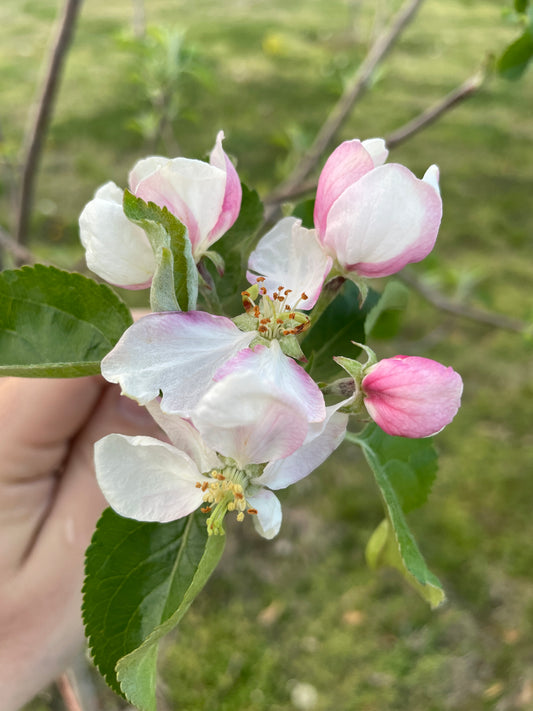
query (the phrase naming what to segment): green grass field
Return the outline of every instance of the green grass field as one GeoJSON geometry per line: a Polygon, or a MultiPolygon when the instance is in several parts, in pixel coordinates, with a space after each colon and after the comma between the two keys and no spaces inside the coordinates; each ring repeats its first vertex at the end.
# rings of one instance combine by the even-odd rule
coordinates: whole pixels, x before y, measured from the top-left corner
{"type": "MultiPolygon", "coordinates": [[[[259,539],[247,525],[230,527],[227,550],[221,565],[161,655],[162,691],[169,708],[187,711],[306,711],[504,711],[533,709],[533,349],[531,339],[443,314],[413,293],[397,341],[370,343],[383,356],[399,353],[424,355],[454,366],[466,382],[463,406],[454,423],[435,439],[442,458],[439,475],[427,505],[409,518],[425,557],[446,588],[450,602],[434,613],[392,572],[370,572],[363,561],[366,540],[382,518],[381,504],[369,471],[357,452],[347,445],[319,472],[283,494],[284,526],[273,543],[259,539]]],[[[243,180],[265,195],[285,175],[312,140],[351,71],[363,57],[371,34],[398,2],[238,0],[228,3],[153,0],[145,3],[148,24],[183,29],[205,80],[185,75],[180,85],[180,111],[163,151],[180,146],[186,156],[204,157],[221,127],[243,180]]],[[[440,165],[445,214],[435,253],[414,268],[417,275],[453,297],[530,322],[533,314],[533,75],[532,71],[515,84],[493,76],[477,95],[392,153],[391,160],[404,163],[419,175],[433,162],[440,165]]],[[[147,95],[134,77],[141,69],[131,44],[132,2],[92,0],[85,3],[67,65],[39,177],[30,245],[36,254],[67,267],[83,256],[76,237],[77,216],[98,185],[111,179],[124,186],[130,166],[154,148],[128,126],[147,106],[147,95]]],[[[386,135],[453,88],[518,35],[518,28],[503,14],[504,0],[428,0],[376,76],[375,83],[343,129],[340,139],[386,135]]],[[[0,8],[1,129],[4,166],[0,175],[0,223],[10,230],[9,194],[12,177],[6,163],[15,158],[57,5],[53,0],[5,0],[0,8]]],[[[111,696],[102,690],[102,709],[117,709],[111,696]]],[[[51,708],[43,697],[27,708],[35,711],[51,708]]]]}

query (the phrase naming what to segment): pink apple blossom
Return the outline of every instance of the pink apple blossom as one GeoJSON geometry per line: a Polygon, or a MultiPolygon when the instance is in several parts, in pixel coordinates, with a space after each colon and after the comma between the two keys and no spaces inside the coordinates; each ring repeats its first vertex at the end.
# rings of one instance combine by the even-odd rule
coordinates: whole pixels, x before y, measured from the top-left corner
{"type": "Polygon", "coordinates": [[[216,379],[235,370],[253,371],[254,377],[273,381],[291,397],[298,399],[307,413],[309,422],[319,422],[326,416],[323,397],[318,387],[306,372],[293,360],[284,354],[276,340],[272,341],[269,348],[259,344],[252,350],[249,345],[259,334],[254,331],[241,332],[230,319],[202,312],[190,311],[157,313],[149,314],[135,323],[126,331],[110,353],[102,360],[101,371],[107,380],[121,385],[123,393],[145,404],[162,393],[161,408],[167,412],[188,416],[216,379]]]}
{"type": "Polygon", "coordinates": [[[433,360],[421,357],[399,355],[392,358],[384,359],[369,367],[361,383],[365,407],[372,418],[387,434],[412,438],[426,437],[436,434],[452,421],[459,408],[463,386],[461,377],[451,367],[447,367],[433,360]]]}
{"type": "Polygon", "coordinates": [[[211,387],[191,414],[191,421],[162,412],[157,400],[150,402],[148,408],[167,435],[171,444],[149,437],[130,437],[118,434],[109,435],[95,444],[95,463],[98,482],[108,502],[121,515],[139,520],[167,522],[187,515],[204,504],[202,510],[209,515],[207,525],[211,533],[223,533],[222,522],[227,511],[236,511],[238,520],[242,520],[246,512],[253,515],[254,525],[262,537],[271,538],[278,533],[282,519],[280,502],[272,490],[283,488],[308,475],[327,458],[344,438],[348,416],[337,412],[338,407],[328,409],[321,423],[310,424],[304,405],[288,394],[267,374],[260,378],[252,368],[232,368],[211,387]]]}
{"type": "MultiPolygon", "coordinates": [[[[165,207],[186,226],[192,246],[194,260],[198,262],[211,245],[234,224],[240,211],[242,192],[237,172],[222,147],[223,134],[220,130],[208,162],[183,158],[168,159],[156,155],[137,162],[129,176],[129,187],[134,194],[146,201],[152,201],[161,207],[165,207]]],[[[150,284],[155,268],[155,261],[150,243],[144,231],[128,220],[122,209],[123,191],[112,181],[99,188],[92,200],[86,205],[80,216],[80,238],[86,250],[87,263],[90,269],[110,283],[130,289],[147,288],[150,284]]]]}
{"type": "Polygon", "coordinates": [[[430,166],[421,181],[403,166],[398,164],[382,165],[388,154],[383,139],[371,139],[363,142],[356,140],[344,142],[331,154],[320,175],[315,202],[314,219],[318,238],[327,254],[333,257],[341,271],[348,277],[382,277],[398,272],[408,263],[420,261],[433,249],[442,216],[442,203],[439,191],[437,166],[430,166]]]}

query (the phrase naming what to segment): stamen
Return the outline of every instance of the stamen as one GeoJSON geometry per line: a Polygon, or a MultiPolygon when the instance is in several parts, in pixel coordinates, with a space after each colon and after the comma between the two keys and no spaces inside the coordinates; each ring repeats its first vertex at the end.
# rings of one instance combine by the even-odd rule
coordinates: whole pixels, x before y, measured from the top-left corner
{"type": "Polygon", "coordinates": [[[247,511],[247,513],[253,515],[257,515],[258,513],[257,509],[253,508],[249,508],[247,511]]]}
{"type": "Polygon", "coordinates": [[[261,283],[259,282],[263,282],[265,281],[265,277],[260,276],[256,278],[256,282],[261,283]]]}
{"type": "Polygon", "coordinates": [[[208,513],[212,511],[212,507],[208,506],[204,507],[203,507],[200,509],[203,514],[208,513]]]}

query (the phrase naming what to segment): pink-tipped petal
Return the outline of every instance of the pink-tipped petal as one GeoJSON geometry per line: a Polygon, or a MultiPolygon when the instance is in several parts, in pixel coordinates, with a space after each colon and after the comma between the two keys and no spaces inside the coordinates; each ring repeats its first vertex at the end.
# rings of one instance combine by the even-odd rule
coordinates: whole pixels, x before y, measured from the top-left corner
{"type": "Polygon", "coordinates": [[[386,146],[385,140],[380,138],[373,138],[362,141],[362,145],[372,158],[375,167],[383,164],[386,162],[389,152],[386,146]]]}
{"type": "Polygon", "coordinates": [[[422,179],[425,182],[431,185],[440,197],[440,188],[439,181],[440,173],[439,169],[437,165],[433,164],[426,171],[422,179]]]}
{"type": "Polygon", "coordinates": [[[317,230],[319,240],[323,242],[326,232],[329,211],[335,202],[349,186],[356,182],[363,176],[374,168],[374,162],[372,157],[359,140],[346,141],[336,148],[326,162],[319,178],[314,211],[314,223],[317,230]]]}
{"type": "Polygon", "coordinates": [[[305,441],[302,446],[286,458],[269,463],[261,476],[253,480],[254,484],[265,486],[275,490],[282,489],[306,477],[326,460],[336,448],[340,445],[344,438],[348,421],[348,415],[336,412],[337,406],[328,409],[328,414],[324,422],[311,424],[305,441]]]}
{"type": "Polygon", "coordinates": [[[435,434],[452,421],[460,405],[463,384],[460,376],[451,368],[429,359],[420,357],[397,356],[379,362],[370,368],[362,383],[366,407],[373,420],[386,432],[391,435],[415,438],[426,437],[435,434]]]}
{"type": "Polygon", "coordinates": [[[271,382],[266,382],[249,370],[228,375],[214,384],[207,392],[192,415],[192,421],[201,434],[205,442],[214,450],[235,460],[241,469],[252,463],[262,463],[287,456],[302,444],[306,436],[308,424],[305,412],[282,392],[272,388],[271,382]]]}
{"type": "Polygon", "coordinates": [[[268,233],[263,236],[249,258],[248,266],[251,271],[247,272],[247,278],[250,283],[255,283],[258,274],[266,278],[262,285],[270,296],[278,290],[280,285],[292,292],[288,297],[288,304],[292,306],[300,299],[302,292],[309,298],[299,302],[297,309],[308,310],[314,307],[321,292],[324,281],[332,266],[333,259],[325,254],[317,239],[315,230],[309,230],[301,226],[301,221],[293,217],[286,217],[279,221],[268,233]]]}
{"type": "Polygon", "coordinates": [[[138,187],[141,182],[156,172],[162,167],[168,163],[170,159],[162,156],[152,156],[139,160],[129,174],[128,179],[128,183],[131,191],[135,194],[138,187]]]}
{"type": "Polygon", "coordinates": [[[111,434],[98,441],[95,446],[95,466],[98,483],[111,507],[120,515],[142,521],[166,522],[175,520],[191,513],[202,503],[203,495],[201,489],[196,487],[196,482],[210,481],[200,473],[192,460],[185,454],[169,444],[150,437],[129,437],[118,434],[111,434]]]}
{"type": "Polygon", "coordinates": [[[207,236],[203,248],[206,249],[228,231],[235,222],[240,212],[242,197],[242,189],[239,177],[232,163],[222,148],[222,141],[224,137],[223,131],[220,131],[217,136],[216,143],[210,155],[210,164],[225,172],[226,176],[225,192],[222,207],[218,220],[207,236]]]}
{"type": "Polygon", "coordinates": [[[252,516],[255,528],[260,535],[267,539],[271,539],[276,536],[280,529],[282,518],[281,504],[274,493],[265,489],[262,489],[253,494],[247,494],[247,501],[249,505],[257,510],[257,515],[252,516]]]}
{"type": "Polygon", "coordinates": [[[108,182],[97,190],[93,199],[84,208],[79,218],[80,238],[86,252],[86,259],[89,269],[110,283],[119,286],[130,289],[147,288],[150,284],[155,268],[155,260],[148,238],[142,229],[128,220],[123,211],[122,204],[123,192],[114,182],[108,182]]]}
{"type": "Polygon", "coordinates": [[[324,245],[336,255],[338,261],[346,271],[369,277],[381,277],[395,273],[409,263],[420,261],[432,250],[436,239],[442,214],[442,201],[432,185],[415,177],[406,167],[396,164],[389,164],[376,168],[347,189],[330,209],[324,245]]]}
{"type": "Polygon", "coordinates": [[[268,347],[259,344],[253,348],[244,349],[231,359],[226,362],[214,375],[214,380],[219,381],[231,374],[247,372],[260,381],[265,389],[273,388],[285,393],[288,399],[294,400],[305,413],[309,422],[322,422],[326,415],[326,409],[322,393],[312,378],[291,358],[284,354],[278,342],[274,339],[268,347]]]}
{"type": "Polygon", "coordinates": [[[161,407],[163,411],[187,416],[210,385],[214,374],[226,361],[248,345],[255,336],[255,332],[241,332],[230,319],[201,312],[178,312],[171,312],[150,314],[136,322],[126,331],[113,349],[103,360],[101,366],[102,374],[108,381],[120,384],[124,393],[145,405],[163,392],[161,407]]]}

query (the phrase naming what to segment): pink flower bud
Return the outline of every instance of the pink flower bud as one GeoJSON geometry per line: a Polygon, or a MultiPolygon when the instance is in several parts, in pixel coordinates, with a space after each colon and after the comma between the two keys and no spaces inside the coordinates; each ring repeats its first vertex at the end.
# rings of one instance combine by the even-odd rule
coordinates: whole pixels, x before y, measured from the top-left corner
{"type": "Polygon", "coordinates": [[[387,433],[391,435],[415,438],[430,436],[438,432],[451,422],[459,408],[463,386],[461,377],[451,368],[426,358],[399,355],[392,358],[384,359],[369,368],[361,383],[366,408],[373,420],[387,433]]]}
{"type": "Polygon", "coordinates": [[[319,239],[327,253],[334,257],[347,275],[353,273],[365,277],[382,277],[398,272],[408,263],[420,261],[433,249],[442,216],[442,205],[438,185],[438,168],[431,165],[421,181],[404,166],[397,164],[382,165],[387,153],[383,139],[372,139],[362,142],[355,140],[344,142],[331,154],[320,175],[315,204],[314,219],[319,239]]]}

